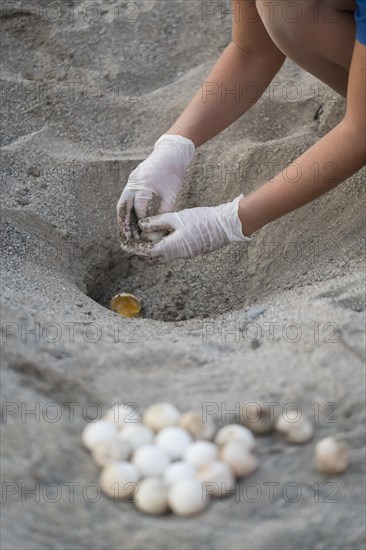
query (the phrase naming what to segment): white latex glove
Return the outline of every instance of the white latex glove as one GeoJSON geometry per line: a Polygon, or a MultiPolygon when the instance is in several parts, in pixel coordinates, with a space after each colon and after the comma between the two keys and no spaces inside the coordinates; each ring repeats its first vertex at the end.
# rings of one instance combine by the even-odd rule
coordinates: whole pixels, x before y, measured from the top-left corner
{"type": "Polygon", "coordinates": [[[148,158],[136,167],[130,175],[127,184],[122,193],[117,205],[117,217],[120,236],[122,243],[134,239],[139,240],[140,236],[137,220],[156,214],[174,211],[176,200],[182,186],[185,174],[194,157],[195,147],[192,141],[182,136],[164,134],[155,143],[153,151],[148,158]]]}
{"type": "Polygon", "coordinates": [[[252,237],[243,236],[241,223],[238,214],[239,201],[243,196],[242,194],[231,202],[215,207],[202,207],[187,209],[179,212],[162,214],[139,221],[139,226],[145,233],[167,231],[171,232],[155,244],[145,242],[130,246],[122,247],[127,252],[151,258],[161,263],[165,263],[181,258],[192,258],[198,255],[213,251],[236,241],[251,241],[252,237]]]}

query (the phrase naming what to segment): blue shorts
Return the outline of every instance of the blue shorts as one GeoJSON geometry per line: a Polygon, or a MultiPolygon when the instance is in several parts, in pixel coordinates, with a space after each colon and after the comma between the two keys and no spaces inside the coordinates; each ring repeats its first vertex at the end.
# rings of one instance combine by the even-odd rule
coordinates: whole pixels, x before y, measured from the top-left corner
{"type": "Polygon", "coordinates": [[[363,44],[366,45],[366,0],[356,0],[357,8],[355,12],[356,28],[356,39],[363,44]]]}

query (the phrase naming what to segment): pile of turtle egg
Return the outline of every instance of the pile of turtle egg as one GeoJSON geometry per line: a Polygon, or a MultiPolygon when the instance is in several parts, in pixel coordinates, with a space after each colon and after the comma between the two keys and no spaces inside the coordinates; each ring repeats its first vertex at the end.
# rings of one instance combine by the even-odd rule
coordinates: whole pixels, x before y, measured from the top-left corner
{"type": "MultiPolygon", "coordinates": [[[[311,439],[313,432],[312,424],[304,417],[301,422],[291,422],[291,418],[280,416],[275,425],[270,420],[266,410],[262,409],[260,418],[254,422],[246,421],[247,426],[240,424],[229,424],[217,430],[213,417],[209,416],[203,421],[201,411],[191,411],[181,414],[174,405],[167,403],[157,403],[147,408],[141,419],[130,405],[117,404],[109,409],[103,419],[87,424],[82,435],[82,443],[91,452],[93,460],[101,468],[100,487],[105,494],[116,500],[132,499],[138,509],[147,514],[163,514],[170,511],[179,516],[191,516],[203,511],[212,497],[222,497],[235,488],[236,480],[250,475],[257,469],[257,461],[253,453],[256,444],[253,432],[257,434],[267,433],[275,427],[289,442],[302,443],[311,439]]],[[[348,466],[348,450],[332,438],[327,438],[318,443],[320,447],[315,459],[316,468],[321,472],[340,473],[348,466]],[[332,471],[328,466],[331,461],[332,471]]]]}

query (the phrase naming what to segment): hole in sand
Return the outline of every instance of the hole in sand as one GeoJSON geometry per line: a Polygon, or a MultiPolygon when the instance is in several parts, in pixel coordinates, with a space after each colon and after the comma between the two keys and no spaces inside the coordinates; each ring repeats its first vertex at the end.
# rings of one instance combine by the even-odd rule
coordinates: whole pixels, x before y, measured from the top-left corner
{"type": "MultiPolygon", "coordinates": [[[[255,243],[248,245],[239,243],[231,245],[219,251],[187,261],[181,260],[165,265],[150,265],[141,258],[125,256],[119,249],[109,250],[105,249],[105,257],[96,264],[90,263],[90,267],[84,275],[83,282],[87,295],[104,307],[109,308],[110,299],[116,294],[122,292],[131,293],[138,297],[142,305],[140,317],[169,322],[198,318],[216,317],[224,313],[261,303],[274,292],[306,284],[317,279],[317,265],[319,261],[319,242],[310,235],[294,242],[291,237],[283,238],[284,226],[277,224],[278,236],[273,229],[268,234],[265,230],[255,243]]],[[[320,276],[324,277],[324,270],[320,276]]]]}
{"type": "Polygon", "coordinates": [[[150,265],[141,258],[124,258],[123,266],[113,274],[99,267],[89,279],[88,295],[108,309],[111,298],[116,294],[122,292],[131,293],[138,297],[142,305],[141,317],[164,321],[179,321],[194,318],[213,317],[255,301],[256,296],[248,292],[250,275],[245,266],[245,246],[233,245],[222,251],[188,261],[177,261],[168,265],[150,265]]]}
{"type": "MultiPolygon", "coordinates": [[[[235,301],[232,295],[233,288],[239,283],[232,278],[231,284],[225,286],[221,273],[224,254],[214,254],[189,261],[178,261],[168,265],[150,265],[142,259],[134,257],[127,257],[119,251],[106,253],[106,258],[95,265],[89,267],[83,277],[83,284],[86,294],[101,305],[108,308],[111,299],[115,294],[123,292],[131,293],[138,297],[142,304],[141,317],[164,321],[179,321],[197,317],[216,316],[235,307],[235,301]]],[[[235,250],[227,250],[225,254],[227,263],[231,264],[235,255],[235,250]]]]}

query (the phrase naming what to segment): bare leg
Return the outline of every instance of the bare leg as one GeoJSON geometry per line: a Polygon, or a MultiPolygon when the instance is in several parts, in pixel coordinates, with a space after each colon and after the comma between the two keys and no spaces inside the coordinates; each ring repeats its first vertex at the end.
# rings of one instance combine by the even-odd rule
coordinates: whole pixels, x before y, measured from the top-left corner
{"type": "Polygon", "coordinates": [[[287,56],[343,96],[346,97],[348,77],[355,39],[355,30],[354,13],[356,6],[354,0],[299,0],[292,2],[285,0],[278,0],[271,5],[267,0],[257,0],[257,9],[263,23],[272,39],[280,50],[287,56]]]}

